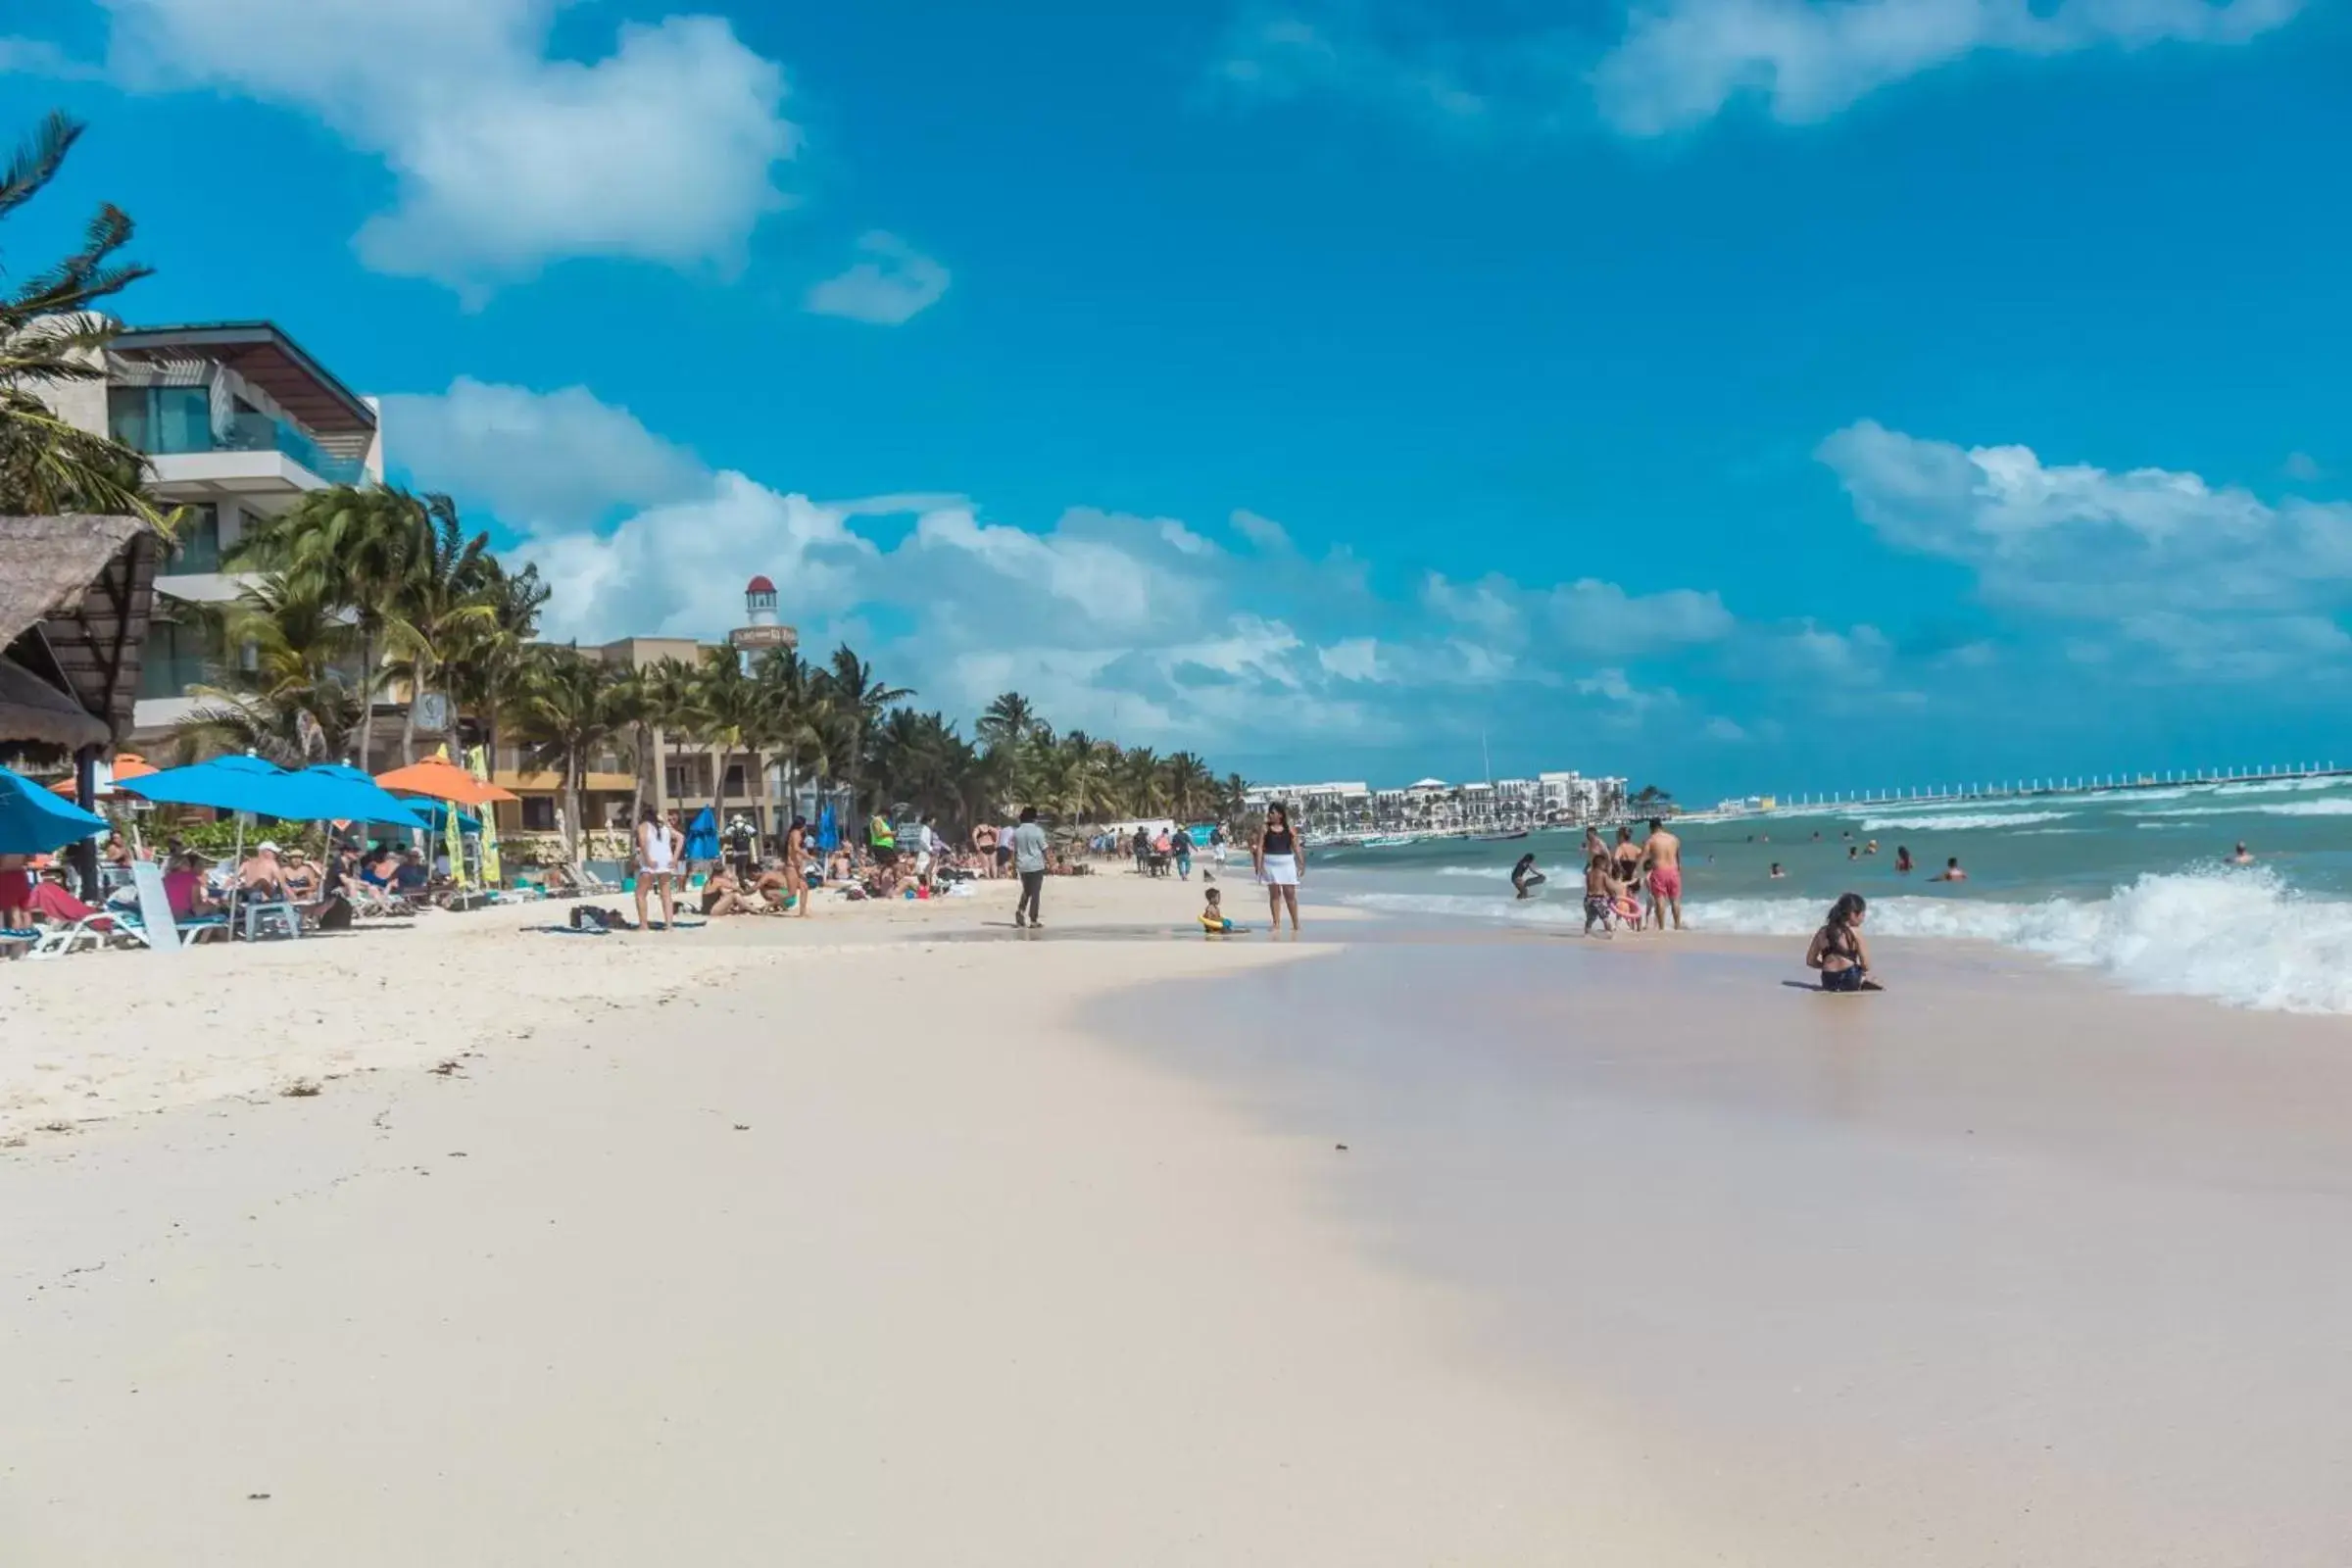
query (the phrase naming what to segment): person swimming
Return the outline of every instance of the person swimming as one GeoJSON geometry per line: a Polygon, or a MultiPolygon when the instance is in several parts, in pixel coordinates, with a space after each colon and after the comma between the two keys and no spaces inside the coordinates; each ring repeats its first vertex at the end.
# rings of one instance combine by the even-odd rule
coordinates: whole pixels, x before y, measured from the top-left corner
{"type": "Polygon", "coordinates": [[[1947,858],[1946,867],[1930,880],[1945,882],[1955,882],[1967,880],[1968,874],[1961,866],[1957,857],[1947,858]]]}
{"type": "Polygon", "coordinates": [[[2233,854],[2230,857],[2230,863],[2236,865],[2248,865],[2254,863],[2254,858],[2244,842],[2240,841],[2235,846],[2233,854]]]}
{"type": "Polygon", "coordinates": [[[1898,845],[1896,852],[1895,870],[1901,874],[1906,874],[1914,869],[1914,863],[1910,853],[1906,847],[1898,845]]]}
{"type": "Polygon", "coordinates": [[[1781,862],[1771,862],[1769,873],[1771,879],[1783,879],[1787,874],[1781,862]]]}
{"type": "Polygon", "coordinates": [[[1535,897],[1535,890],[1548,880],[1536,866],[1536,857],[1532,852],[1522,855],[1510,874],[1510,881],[1519,900],[1528,900],[1535,897]]]}
{"type": "Polygon", "coordinates": [[[1848,892],[1838,898],[1821,928],[1815,934],[1805,956],[1806,966],[1819,972],[1824,992],[1846,993],[1883,989],[1871,978],[1868,952],[1861,933],[1867,903],[1860,895],[1848,892]]]}

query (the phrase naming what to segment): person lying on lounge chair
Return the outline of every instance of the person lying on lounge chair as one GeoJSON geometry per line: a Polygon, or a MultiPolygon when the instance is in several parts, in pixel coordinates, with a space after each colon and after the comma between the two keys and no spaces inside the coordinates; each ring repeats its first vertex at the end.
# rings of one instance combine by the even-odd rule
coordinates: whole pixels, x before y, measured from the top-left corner
{"type": "Polygon", "coordinates": [[[51,866],[44,871],[30,892],[28,911],[42,922],[69,925],[95,917],[95,929],[110,932],[114,929],[114,921],[74,895],[67,886],[68,871],[63,866],[51,866]]]}
{"type": "Polygon", "coordinates": [[[167,901],[175,919],[188,920],[224,912],[224,905],[211,896],[200,858],[192,854],[183,853],[172,858],[163,878],[167,901]]]}

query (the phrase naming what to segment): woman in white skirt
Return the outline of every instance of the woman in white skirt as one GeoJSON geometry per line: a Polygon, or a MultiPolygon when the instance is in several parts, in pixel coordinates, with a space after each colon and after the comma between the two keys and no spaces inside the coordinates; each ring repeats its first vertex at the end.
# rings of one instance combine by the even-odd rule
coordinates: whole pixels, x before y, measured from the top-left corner
{"type": "Polygon", "coordinates": [[[1286,907],[1295,935],[1298,929],[1298,889],[1303,866],[1303,849],[1292,825],[1286,807],[1279,803],[1269,803],[1253,858],[1258,878],[1267,887],[1272,927],[1278,931],[1286,907]]]}

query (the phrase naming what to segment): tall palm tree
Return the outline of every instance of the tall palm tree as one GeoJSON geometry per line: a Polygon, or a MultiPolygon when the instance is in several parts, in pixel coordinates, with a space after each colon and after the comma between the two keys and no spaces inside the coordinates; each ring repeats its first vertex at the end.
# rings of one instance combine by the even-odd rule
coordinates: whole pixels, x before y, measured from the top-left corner
{"type": "Polygon", "coordinates": [[[592,756],[606,746],[622,727],[612,698],[612,671],[602,662],[571,648],[539,646],[522,669],[514,715],[517,732],[530,747],[530,764],[537,768],[559,768],[564,781],[565,853],[570,863],[578,866],[581,857],[580,784],[592,756]]]}
{"type": "Polygon", "coordinates": [[[1211,805],[1213,778],[1204,760],[1191,751],[1181,751],[1166,758],[1161,764],[1161,782],[1169,811],[1181,820],[1194,820],[1211,805]]]}
{"type": "Polygon", "coordinates": [[[415,497],[397,488],[337,486],[308,493],[281,514],[261,521],[238,542],[230,563],[232,569],[260,568],[281,572],[306,595],[350,612],[359,633],[359,668],[354,688],[366,706],[355,742],[359,766],[371,767],[374,696],[381,682],[387,626],[396,612],[421,544],[424,508],[415,497]]]}
{"type": "MultiPolygon", "coordinates": [[[[39,397],[40,389],[64,383],[103,381],[108,374],[103,350],[120,327],[94,311],[94,304],[151,273],[151,269],[117,259],[134,229],[129,218],[112,205],[102,205],[84,228],[80,249],[0,294],[0,511],[17,513],[102,512],[162,520],[138,488],[146,467],[144,457],[119,441],[73,426],[39,397]]],[[[84,128],[60,112],[43,120],[0,172],[0,220],[25,205],[52,181],[84,128]]]]}
{"type": "Polygon", "coordinates": [[[403,708],[400,756],[404,764],[414,762],[416,710],[429,690],[443,684],[449,664],[464,655],[474,632],[495,626],[496,611],[485,592],[493,565],[486,533],[466,537],[454,504],[446,495],[428,495],[416,520],[416,535],[408,554],[407,570],[389,606],[385,626],[387,652],[394,656],[387,676],[406,681],[410,698],[403,708]]]}
{"type": "Polygon", "coordinates": [[[487,619],[467,626],[447,674],[453,694],[475,712],[482,723],[486,757],[493,771],[499,766],[502,713],[515,687],[536,632],[539,612],[552,591],[539,577],[535,564],[526,564],[519,572],[510,571],[492,555],[484,555],[480,562],[483,577],[478,596],[491,612],[487,619]]]}
{"type": "Polygon", "coordinates": [[[877,677],[872,666],[862,660],[845,643],[836,649],[824,673],[827,695],[847,732],[845,758],[849,770],[847,779],[853,811],[864,815],[860,779],[867,734],[886,709],[915,694],[912,688],[890,687],[877,677]]]}
{"type": "Polygon", "coordinates": [[[174,728],[180,751],[189,755],[249,751],[296,768],[341,755],[359,718],[359,704],[342,673],[352,645],[352,630],[338,611],[271,574],[246,587],[235,602],[196,610],[220,626],[221,646],[241,650],[238,660],[210,672],[211,681],[193,687],[193,711],[174,728]]]}
{"type": "Polygon", "coordinates": [[[777,648],[763,654],[751,671],[761,714],[760,727],[763,744],[778,754],[785,771],[786,814],[790,813],[804,765],[822,780],[831,762],[825,737],[831,721],[820,687],[794,648],[777,648]]]}
{"type": "Polygon", "coordinates": [[[1038,724],[1038,716],[1035,708],[1026,697],[1015,691],[1008,691],[992,700],[975,725],[975,733],[983,744],[991,748],[1006,748],[1018,746],[1038,724]]]}
{"type": "Polygon", "coordinates": [[[732,648],[709,649],[694,680],[694,705],[702,740],[713,755],[712,819],[720,832],[725,833],[729,771],[736,755],[747,747],[759,746],[765,717],[760,686],[744,671],[738,653],[732,648]]]}

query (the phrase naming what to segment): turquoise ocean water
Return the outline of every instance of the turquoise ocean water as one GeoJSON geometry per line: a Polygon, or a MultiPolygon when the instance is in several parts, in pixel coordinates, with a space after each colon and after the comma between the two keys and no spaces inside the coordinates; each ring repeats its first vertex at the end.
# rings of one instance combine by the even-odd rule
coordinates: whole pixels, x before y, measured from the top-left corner
{"type": "MultiPolygon", "coordinates": [[[[1894,802],[1780,811],[1723,822],[1677,824],[1686,842],[1686,919],[1697,929],[1805,937],[1838,894],[1853,890],[1871,901],[1870,930],[1885,936],[1989,940],[2101,971],[2132,989],[2192,995],[2251,1007],[2352,1013],[2352,779],[2323,778],[2268,783],[2191,785],[2004,798],[1927,806],[1894,802]],[[1970,875],[1964,884],[1927,880],[1955,855],[1970,875]],[[1909,848],[1917,868],[1906,876],[1895,869],[1897,847],[1909,848]],[[2257,858],[2251,867],[2229,863],[2240,841],[2257,858]]],[[[1549,830],[1508,842],[1445,841],[1388,848],[1317,851],[1311,874],[1315,895],[1378,910],[1440,918],[1581,927],[1581,830],[1549,830]],[[1514,903],[1506,878],[1518,855],[1532,851],[1551,879],[1534,902],[1514,903]]]]}

